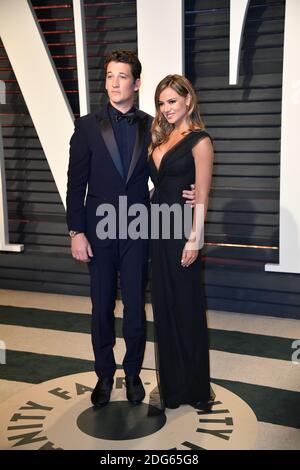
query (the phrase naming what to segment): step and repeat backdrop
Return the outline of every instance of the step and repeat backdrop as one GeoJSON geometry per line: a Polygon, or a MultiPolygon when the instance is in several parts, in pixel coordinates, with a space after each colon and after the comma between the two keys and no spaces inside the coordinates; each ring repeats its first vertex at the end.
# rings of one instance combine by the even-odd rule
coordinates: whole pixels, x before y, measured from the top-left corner
{"type": "MultiPolygon", "coordinates": [[[[286,2],[282,0],[251,0],[248,7],[241,43],[240,64],[237,85],[229,86],[230,0],[185,0],[182,4],[182,70],[196,88],[201,112],[208,130],[214,138],[215,156],[213,183],[205,232],[203,281],[207,299],[207,306],[211,309],[300,318],[300,285],[298,272],[269,272],[265,265],[280,264],[280,189],[280,166],[284,34],[286,2]]],[[[51,158],[47,159],[42,134],[38,134],[34,115],[29,108],[10,57],[0,38],[0,118],[6,181],[9,243],[23,246],[23,252],[0,251],[0,288],[15,289],[83,295],[89,295],[89,279],[87,267],[73,260],[70,255],[64,204],[59,182],[51,167],[51,158]]],[[[138,13],[141,1],[101,1],[84,0],[83,15],[85,31],[85,52],[88,94],[86,104],[93,113],[106,102],[104,86],[103,64],[106,53],[121,48],[140,52],[138,39],[144,32],[138,28],[138,13]]],[[[73,119],[82,114],[79,96],[80,81],[75,42],[74,6],[71,0],[32,0],[31,4],[63,92],[66,129],[73,129],[73,119]]],[[[40,120],[54,130],[57,124],[50,104],[45,104],[40,120]]],[[[297,254],[297,226],[291,220],[290,225],[297,254]]],[[[27,55],[29,46],[26,42],[19,45],[19,50],[27,55]]],[[[32,77],[41,77],[38,67],[31,70],[32,77]]],[[[145,81],[149,80],[149,68],[145,65],[145,81]]],[[[167,36],[162,46],[172,48],[167,36]]],[[[164,28],[164,14],[157,27],[164,28]]],[[[61,169],[65,169],[63,156],[61,169]]]]}

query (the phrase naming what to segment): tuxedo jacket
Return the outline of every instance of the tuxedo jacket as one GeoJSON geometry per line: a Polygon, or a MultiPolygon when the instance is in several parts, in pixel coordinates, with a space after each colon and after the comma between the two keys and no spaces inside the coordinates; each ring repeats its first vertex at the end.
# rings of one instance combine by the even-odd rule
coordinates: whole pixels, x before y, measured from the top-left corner
{"type": "Polygon", "coordinates": [[[148,161],[148,146],[150,142],[150,129],[152,120],[151,116],[139,110],[136,111],[137,121],[137,132],[130,165],[127,177],[123,177],[123,168],[120,154],[108,113],[107,106],[100,114],[91,114],[78,118],[75,123],[75,129],[70,142],[70,155],[68,171],[67,200],[67,222],[69,230],[84,232],[91,243],[98,244],[103,242],[96,237],[96,226],[99,219],[96,215],[96,211],[99,204],[106,203],[112,204],[118,211],[119,196],[127,196],[127,204],[142,203],[149,206],[148,180],[149,176],[148,161]]]}

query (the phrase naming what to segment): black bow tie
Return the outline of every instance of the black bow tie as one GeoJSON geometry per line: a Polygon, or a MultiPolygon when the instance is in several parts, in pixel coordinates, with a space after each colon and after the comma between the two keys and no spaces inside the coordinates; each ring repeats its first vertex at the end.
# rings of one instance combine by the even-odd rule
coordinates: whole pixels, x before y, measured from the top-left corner
{"type": "Polygon", "coordinates": [[[116,120],[116,122],[120,122],[121,120],[126,119],[129,125],[132,125],[134,122],[136,118],[136,116],[135,112],[127,112],[129,113],[121,114],[116,114],[115,118],[116,120]]]}

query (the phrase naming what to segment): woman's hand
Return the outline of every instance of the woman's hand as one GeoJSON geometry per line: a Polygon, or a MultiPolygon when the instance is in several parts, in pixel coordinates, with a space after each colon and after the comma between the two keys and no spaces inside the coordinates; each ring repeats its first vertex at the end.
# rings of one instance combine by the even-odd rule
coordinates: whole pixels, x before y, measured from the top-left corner
{"type": "Polygon", "coordinates": [[[181,260],[181,266],[184,267],[189,267],[197,258],[199,254],[199,250],[195,250],[187,249],[187,245],[190,243],[188,241],[183,250],[181,260]]]}

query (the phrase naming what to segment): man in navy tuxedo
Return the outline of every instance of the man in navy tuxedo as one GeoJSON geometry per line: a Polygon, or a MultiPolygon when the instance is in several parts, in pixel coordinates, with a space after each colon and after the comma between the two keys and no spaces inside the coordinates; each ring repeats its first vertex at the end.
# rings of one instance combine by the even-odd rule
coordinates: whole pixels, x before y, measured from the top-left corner
{"type": "Polygon", "coordinates": [[[78,118],[75,123],[75,130],[70,142],[70,156],[68,174],[67,203],[67,220],[71,242],[71,250],[74,258],[84,262],[88,262],[91,280],[92,318],[92,341],[95,358],[95,370],[99,379],[91,397],[92,403],[96,406],[103,406],[109,402],[116,365],[113,352],[115,342],[114,321],[114,313],[117,285],[117,273],[120,272],[120,287],[124,306],[123,319],[123,333],[126,345],[126,352],[123,362],[123,366],[128,400],[135,404],[141,402],[145,395],[144,387],[139,377],[143,359],[145,344],[145,324],[144,295],[147,278],[148,256],[148,240],[124,238],[118,235],[113,239],[98,239],[96,228],[100,218],[95,214],[99,205],[109,203],[115,208],[118,221],[119,213],[119,196],[126,196],[128,208],[131,204],[140,203],[149,208],[147,149],[150,141],[151,116],[135,108],[134,103],[134,96],[140,87],[141,65],[136,55],[129,51],[115,51],[107,57],[104,65],[106,85],[109,101],[100,114],[91,114],[78,118]]]}

